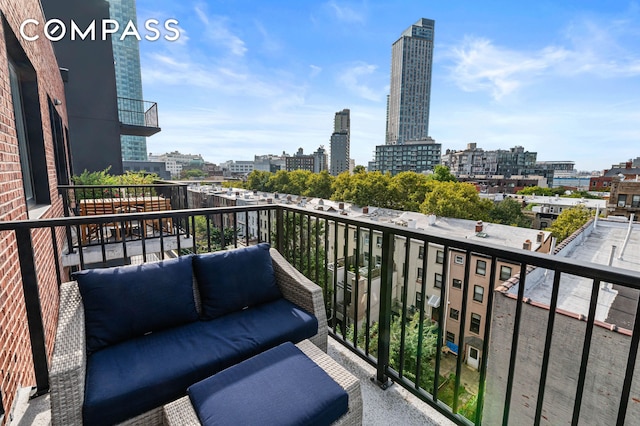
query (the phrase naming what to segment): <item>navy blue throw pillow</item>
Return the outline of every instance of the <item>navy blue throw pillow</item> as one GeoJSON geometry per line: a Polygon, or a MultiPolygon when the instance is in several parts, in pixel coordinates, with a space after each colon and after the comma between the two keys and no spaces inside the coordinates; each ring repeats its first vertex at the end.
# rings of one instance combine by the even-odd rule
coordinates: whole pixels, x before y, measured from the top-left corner
{"type": "Polygon", "coordinates": [[[110,345],[153,332],[195,321],[198,317],[193,292],[193,273],[191,256],[185,256],[174,259],[138,265],[79,271],[73,275],[78,283],[84,306],[87,343],[87,351],[91,353],[110,345]]]}
{"type": "Polygon", "coordinates": [[[202,307],[201,318],[207,320],[212,319],[253,306],[272,301],[282,297],[276,281],[271,258],[269,251],[270,247],[266,242],[253,246],[227,251],[195,255],[193,259],[193,266],[202,301],[202,307]]]}

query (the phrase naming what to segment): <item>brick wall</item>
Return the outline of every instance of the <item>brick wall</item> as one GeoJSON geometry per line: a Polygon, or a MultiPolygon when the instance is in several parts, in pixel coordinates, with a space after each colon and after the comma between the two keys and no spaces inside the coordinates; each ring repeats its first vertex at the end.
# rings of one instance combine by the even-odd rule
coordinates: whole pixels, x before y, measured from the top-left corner
{"type": "MultiPolygon", "coordinates": [[[[0,284],[0,387],[5,413],[10,411],[17,388],[35,385],[33,365],[15,235],[11,232],[1,232],[0,237],[0,273],[2,277],[0,284]]],[[[36,0],[0,0],[0,10],[14,33],[37,75],[39,99],[51,204],[41,217],[58,217],[63,215],[61,198],[58,194],[53,142],[50,125],[48,99],[62,99],[64,103],[56,108],[66,128],[67,120],[64,99],[64,89],[51,43],[44,36],[33,42],[21,40],[18,27],[26,18],[33,18],[44,23],[40,2],[36,0]]],[[[29,218],[24,195],[8,68],[7,35],[2,24],[0,26],[0,221],[23,220],[29,218]]],[[[57,322],[58,294],[53,245],[49,228],[32,232],[32,236],[48,355],[52,354],[57,322]]],[[[65,240],[63,229],[57,229],[56,233],[59,250],[65,240]]]]}

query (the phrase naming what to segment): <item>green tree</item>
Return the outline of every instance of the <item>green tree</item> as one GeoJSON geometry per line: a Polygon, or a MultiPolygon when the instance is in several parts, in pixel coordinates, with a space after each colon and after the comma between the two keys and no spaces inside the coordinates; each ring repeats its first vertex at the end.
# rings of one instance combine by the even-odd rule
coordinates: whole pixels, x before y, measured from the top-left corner
{"type": "Polygon", "coordinates": [[[270,191],[269,186],[269,180],[272,173],[265,171],[253,170],[248,176],[245,184],[245,188],[248,189],[266,192],[270,191]]]}
{"type": "Polygon", "coordinates": [[[581,205],[564,210],[552,224],[548,229],[556,239],[560,242],[567,238],[591,219],[594,215],[594,213],[590,211],[585,207],[581,205]]]}
{"type": "Polygon", "coordinates": [[[420,206],[424,201],[426,194],[430,188],[426,183],[430,180],[426,175],[408,171],[397,174],[392,179],[391,187],[392,191],[392,197],[394,201],[394,208],[402,210],[420,212],[420,206]]]}
{"type": "Polygon", "coordinates": [[[205,172],[199,169],[188,169],[186,170],[182,170],[180,175],[182,179],[193,179],[202,178],[206,176],[205,172]]]}
{"type": "Polygon", "coordinates": [[[274,192],[285,193],[288,187],[290,180],[288,171],[282,170],[278,170],[275,174],[271,174],[269,178],[268,185],[269,190],[274,192]]]}
{"type": "Polygon", "coordinates": [[[356,165],[353,170],[353,174],[366,173],[366,168],[362,165],[356,165]]]}
{"type": "MultiPolygon", "coordinates": [[[[348,189],[343,192],[341,200],[353,203],[359,206],[371,206],[391,208],[394,204],[392,187],[391,186],[391,178],[390,174],[385,174],[378,171],[372,172],[355,174],[350,177],[348,189]]],[[[336,193],[334,192],[333,198],[335,199],[336,193]]]]}
{"type": "Polygon", "coordinates": [[[332,188],[333,192],[331,198],[332,200],[341,201],[346,201],[346,197],[350,197],[351,187],[351,182],[352,178],[351,174],[347,170],[334,178],[332,184],[332,188]]]}
{"type": "Polygon", "coordinates": [[[522,204],[512,198],[505,198],[504,200],[495,204],[489,213],[489,222],[526,228],[531,228],[531,221],[522,213],[522,204]]]}
{"type": "Polygon", "coordinates": [[[301,195],[306,191],[309,185],[308,183],[311,175],[314,173],[306,170],[295,170],[290,172],[289,173],[289,181],[288,185],[284,188],[283,192],[290,194],[301,195]]]}
{"type": "Polygon", "coordinates": [[[474,186],[468,183],[431,181],[429,184],[432,190],[425,195],[425,200],[420,207],[420,212],[427,214],[433,214],[438,216],[474,220],[489,220],[488,212],[493,208],[492,201],[480,198],[474,186]]]}
{"type": "Polygon", "coordinates": [[[221,250],[234,243],[235,230],[231,227],[226,227],[223,232],[216,226],[215,221],[204,216],[194,216],[195,226],[194,232],[196,243],[195,252],[198,253],[221,250]]]}
{"type": "Polygon", "coordinates": [[[325,169],[319,173],[315,173],[310,176],[307,182],[308,187],[303,193],[303,195],[310,197],[329,199],[333,193],[332,185],[335,178],[329,174],[325,169]]]}
{"type": "MultiPolygon", "coordinates": [[[[437,325],[428,321],[424,322],[420,328],[419,312],[415,312],[413,316],[405,323],[404,359],[403,372],[404,376],[415,383],[420,337],[422,334],[422,345],[420,357],[421,361],[420,366],[420,387],[432,392],[434,373],[434,367],[430,361],[435,357],[437,346],[437,325]]],[[[390,365],[396,369],[400,369],[400,346],[402,334],[402,323],[399,319],[392,322],[391,330],[390,355],[390,365]]]]}
{"type": "Polygon", "coordinates": [[[427,176],[431,179],[442,182],[457,182],[457,178],[450,172],[449,168],[443,165],[436,165],[433,171],[433,174],[427,176]]]}

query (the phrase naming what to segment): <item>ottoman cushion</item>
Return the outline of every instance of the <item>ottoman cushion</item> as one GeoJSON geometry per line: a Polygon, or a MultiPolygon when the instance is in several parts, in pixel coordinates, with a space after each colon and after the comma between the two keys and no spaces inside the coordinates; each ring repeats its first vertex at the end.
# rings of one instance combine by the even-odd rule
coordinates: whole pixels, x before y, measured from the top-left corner
{"type": "Polygon", "coordinates": [[[329,425],[348,412],[348,394],[315,363],[306,356],[293,344],[288,342],[260,354],[197,383],[188,388],[188,394],[200,421],[204,426],[219,425],[262,424],[297,425],[329,425]]]}

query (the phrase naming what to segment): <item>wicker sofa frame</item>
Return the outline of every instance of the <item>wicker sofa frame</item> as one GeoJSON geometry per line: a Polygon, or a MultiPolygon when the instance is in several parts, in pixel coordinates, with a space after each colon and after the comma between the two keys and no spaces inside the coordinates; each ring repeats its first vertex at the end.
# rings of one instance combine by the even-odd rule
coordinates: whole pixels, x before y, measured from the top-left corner
{"type": "MultiPolygon", "coordinates": [[[[56,340],[50,370],[50,393],[52,425],[82,425],[82,409],[84,398],[86,367],[86,349],[84,311],[77,281],[63,283],[60,289],[60,305],[56,340]]],[[[309,339],[317,347],[326,353],[327,347],[327,317],[321,288],[298,271],[273,247],[270,251],[277,283],[284,297],[308,312],[314,314],[318,321],[318,333],[309,339]]],[[[121,425],[162,425],[164,420],[162,405],[154,409],[126,421],[121,425]]],[[[194,294],[199,307],[199,296],[194,282],[194,294]]]]}

